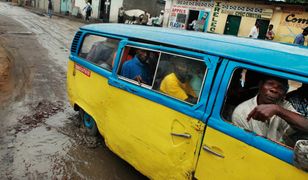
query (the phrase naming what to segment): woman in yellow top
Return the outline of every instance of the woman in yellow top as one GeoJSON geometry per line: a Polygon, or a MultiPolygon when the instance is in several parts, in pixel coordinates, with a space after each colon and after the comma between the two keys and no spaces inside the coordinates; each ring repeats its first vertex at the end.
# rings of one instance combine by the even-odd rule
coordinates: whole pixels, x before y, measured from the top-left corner
{"type": "Polygon", "coordinates": [[[169,95],[178,99],[186,101],[194,104],[197,102],[197,98],[195,93],[189,83],[188,67],[187,66],[185,62],[180,61],[176,64],[174,72],[165,76],[161,83],[160,87],[160,91],[161,91],[169,95]]]}

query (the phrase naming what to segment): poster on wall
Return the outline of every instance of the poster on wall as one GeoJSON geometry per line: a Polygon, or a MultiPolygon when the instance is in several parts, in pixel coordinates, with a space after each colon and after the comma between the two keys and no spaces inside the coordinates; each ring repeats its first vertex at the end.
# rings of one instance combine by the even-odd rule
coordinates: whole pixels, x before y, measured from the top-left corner
{"type": "Polygon", "coordinates": [[[186,8],[173,7],[171,11],[169,22],[169,27],[172,28],[181,29],[185,29],[186,25],[187,13],[188,12],[186,8]]]}
{"type": "Polygon", "coordinates": [[[211,2],[188,1],[183,0],[179,0],[172,6],[171,13],[169,18],[169,22],[168,27],[173,28],[180,29],[195,30],[202,31],[206,31],[209,18],[210,14],[210,9],[213,5],[213,3],[211,2]]]}
{"type": "Polygon", "coordinates": [[[205,32],[207,30],[207,26],[210,14],[210,11],[199,11],[198,19],[196,20],[195,21],[195,27],[191,28],[196,31],[205,32]]]}

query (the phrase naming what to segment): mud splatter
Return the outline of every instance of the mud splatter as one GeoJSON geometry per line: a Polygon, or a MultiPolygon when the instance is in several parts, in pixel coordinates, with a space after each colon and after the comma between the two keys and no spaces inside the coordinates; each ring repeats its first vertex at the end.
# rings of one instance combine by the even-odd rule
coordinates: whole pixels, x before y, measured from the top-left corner
{"type": "Polygon", "coordinates": [[[73,126],[75,126],[75,130],[73,131],[66,131],[64,128],[60,129],[61,133],[66,135],[70,137],[75,140],[76,144],[84,146],[88,148],[96,148],[103,144],[103,138],[100,136],[91,136],[87,134],[86,129],[82,123],[81,122],[79,115],[78,114],[70,117],[69,116],[69,120],[71,120],[73,126]]]}
{"type": "MultiPolygon", "coordinates": [[[[44,101],[40,101],[37,105],[33,106],[31,106],[31,111],[33,114],[24,116],[20,119],[18,119],[18,122],[14,129],[15,129],[15,134],[17,134],[19,132],[23,132],[25,133],[30,131],[30,130],[39,126],[43,123],[44,123],[46,119],[52,116],[61,111],[63,112],[64,108],[63,109],[64,103],[60,101],[54,102],[50,102],[46,100],[42,100],[44,101]]],[[[48,126],[47,129],[48,131],[48,126]]]]}

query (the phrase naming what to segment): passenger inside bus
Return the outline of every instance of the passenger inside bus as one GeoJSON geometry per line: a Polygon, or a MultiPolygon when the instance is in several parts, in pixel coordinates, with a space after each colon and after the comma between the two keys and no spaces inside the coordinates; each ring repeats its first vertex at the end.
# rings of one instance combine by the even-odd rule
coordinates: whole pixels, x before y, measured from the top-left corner
{"type": "Polygon", "coordinates": [[[189,68],[187,64],[182,60],[182,61],[177,57],[175,58],[178,58],[176,65],[175,67],[174,65],[174,71],[164,77],[160,85],[160,91],[161,91],[166,94],[179,99],[182,100],[195,104],[196,103],[198,99],[194,91],[190,85],[189,83],[191,79],[191,75],[189,73],[189,68]]]}
{"type": "MultiPolygon", "coordinates": [[[[245,82],[241,83],[243,76],[251,70],[244,70],[247,72],[243,74],[243,70],[244,69],[239,69],[233,73],[233,78],[230,84],[226,100],[222,114],[227,121],[231,119],[233,124],[240,127],[258,134],[275,141],[283,143],[291,147],[293,147],[297,140],[302,139],[308,139],[308,119],[307,119],[304,106],[307,108],[307,102],[301,97],[307,97],[307,86],[304,85],[296,91],[287,94],[288,99],[291,103],[284,99],[289,87],[288,80],[259,73],[253,71],[251,74],[254,74],[254,78],[249,86],[254,87],[258,80],[260,80],[256,95],[253,87],[249,96],[248,96],[246,92],[241,89],[243,85],[248,84],[248,78],[244,78],[245,82]],[[232,109],[232,118],[227,116],[232,109]],[[233,85],[234,82],[238,83],[241,85],[233,85]],[[235,111],[231,107],[236,106],[235,111]],[[233,102],[229,101],[231,100],[236,100],[233,102]],[[252,98],[251,95],[255,95],[252,98]],[[229,96],[234,96],[233,98],[229,96]]],[[[248,88],[248,93],[250,88],[248,88]]]]}
{"type": "Polygon", "coordinates": [[[115,49],[109,42],[109,44],[103,41],[96,41],[92,46],[89,52],[86,57],[86,59],[106,69],[111,70],[112,68],[113,54],[115,53],[115,49]]]}
{"type": "Polygon", "coordinates": [[[121,71],[121,75],[124,77],[137,81],[139,84],[143,83],[151,86],[152,80],[150,69],[147,63],[149,57],[149,53],[145,50],[139,49],[136,52],[136,54],[133,59],[126,61],[123,65],[121,71]]]}
{"type": "MultiPolygon", "coordinates": [[[[286,97],[286,98],[292,105],[296,110],[296,111],[306,118],[307,121],[308,119],[308,84],[302,84],[302,86],[295,90],[288,93],[286,97]]],[[[290,135],[285,137],[286,144],[292,147],[294,147],[295,143],[299,140],[308,140],[308,132],[305,132],[301,130],[297,130],[297,131],[290,135]]]]}

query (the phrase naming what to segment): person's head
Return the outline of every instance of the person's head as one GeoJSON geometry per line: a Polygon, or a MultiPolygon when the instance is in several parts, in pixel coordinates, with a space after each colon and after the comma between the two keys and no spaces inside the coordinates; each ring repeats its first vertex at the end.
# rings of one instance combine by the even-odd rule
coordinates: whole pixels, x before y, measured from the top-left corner
{"type": "Polygon", "coordinates": [[[136,51],[136,55],[141,63],[146,63],[146,62],[148,58],[148,52],[145,50],[139,49],[136,51]]]}
{"type": "Polygon", "coordinates": [[[301,33],[305,36],[307,36],[308,34],[308,25],[307,27],[303,29],[303,33],[301,33]]]}
{"type": "Polygon", "coordinates": [[[284,99],[289,87],[288,82],[288,80],[282,78],[270,76],[266,76],[260,83],[259,85],[258,100],[258,104],[275,104],[284,99]]]}
{"type": "Polygon", "coordinates": [[[273,24],[270,24],[268,28],[270,30],[274,29],[273,28],[273,24]]]}
{"type": "Polygon", "coordinates": [[[186,82],[186,81],[188,77],[188,67],[186,63],[183,61],[179,60],[174,63],[175,67],[175,73],[177,77],[182,83],[186,82]]]}
{"type": "Polygon", "coordinates": [[[256,21],[255,25],[258,29],[260,26],[260,22],[258,21],[256,21]]]}
{"type": "Polygon", "coordinates": [[[301,87],[299,89],[303,94],[304,95],[307,97],[308,97],[308,84],[303,83],[301,87]]]}

